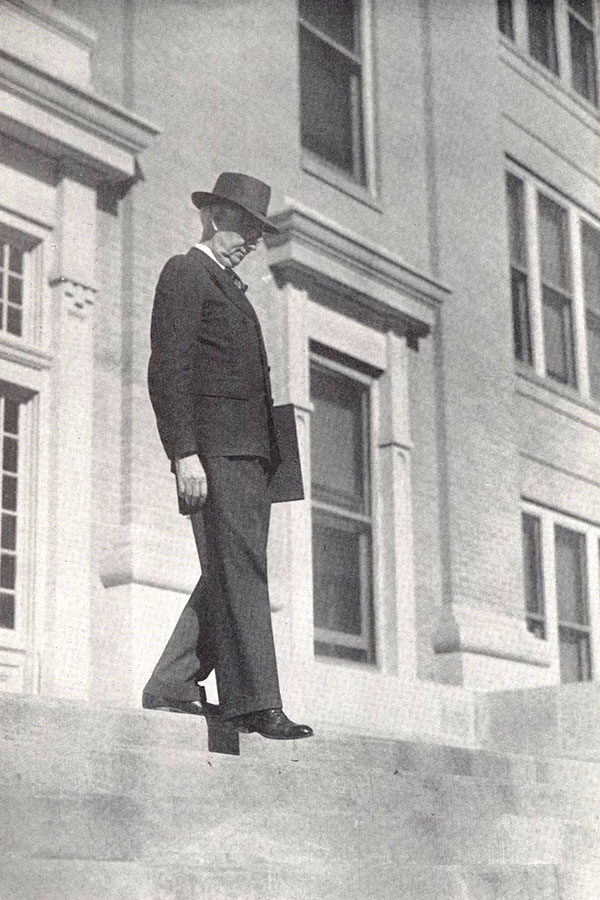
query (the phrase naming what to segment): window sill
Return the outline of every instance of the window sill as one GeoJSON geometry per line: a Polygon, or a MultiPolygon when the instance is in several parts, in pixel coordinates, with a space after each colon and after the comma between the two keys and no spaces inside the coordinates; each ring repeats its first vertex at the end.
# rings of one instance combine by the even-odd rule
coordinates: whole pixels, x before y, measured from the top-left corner
{"type": "Polygon", "coordinates": [[[25,339],[11,336],[8,332],[0,332],[0,360],[14,362],[36,370],[49,369],[53,361],[53,354],[30,343],[25,339]]]}
{"type": "Polygon", "coordinates": [[[365,673],[378,675],[382,673],[377,662],[368,662],[343,658],[318,655],[313,653],[313,658],[315,665],[322,666],[329,666],[346,668],[351,667],[365,672],[365,673]]]}
{"type": "Polygon", "coordinates": [[[332,186],[356,200],[381,213],[382,207],[376,195],[366,186],[358,184],[339,170],[329,165],[308,150],[302,150],[301,165],[303,170],[309,174],[332,186]]]}
{"type": "Polygon", "coordinates": [[[555,74],[517,47],[510,39],[500,36],[500,45],[505,54],[501,59],[533,85],[543,91],[546,95],[588,127],[593,128],[597,133],[600,122],[600,108],[586,99],[563,81],[560,76],[555,74]],[[549,91],[548,87],[552,87],[555,91],[549,91]]]}
{"type": "Polygon", "coordinates": [[[547,378],[542,378],[524,364],[517,363],[516,374],[517,378],[516,387],[516,392],[571,418],[590,426],[600,431],[600,403],[589,398],[585,398],[574,389],[547,378]]]}
{"type": "Polygon", "coordinates": [[[26,652],[27,647],[27,643],[24,635],[12,629],[0,628],[0,652],[5,651],[11,651],[21,653],[26,652]]]}

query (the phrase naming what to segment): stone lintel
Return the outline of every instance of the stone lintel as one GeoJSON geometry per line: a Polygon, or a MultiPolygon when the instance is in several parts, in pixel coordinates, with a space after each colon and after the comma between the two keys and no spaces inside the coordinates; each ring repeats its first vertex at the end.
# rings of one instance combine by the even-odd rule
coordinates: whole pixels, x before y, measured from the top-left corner
{"type": "Polygon", "coordinates": [[[296,201],[289,201],[288,207],[272,217],[281,231],[278,235],[267,237],[268,262],[280,284],[290,282],[301,289],[312,289],[320,301],[383,332],[391,331],[406,336],[413,345],[428,334],[434,325],[438,309],[450,292],[445,285],[411,267],[388,251],[365,240],[296,201]]]}

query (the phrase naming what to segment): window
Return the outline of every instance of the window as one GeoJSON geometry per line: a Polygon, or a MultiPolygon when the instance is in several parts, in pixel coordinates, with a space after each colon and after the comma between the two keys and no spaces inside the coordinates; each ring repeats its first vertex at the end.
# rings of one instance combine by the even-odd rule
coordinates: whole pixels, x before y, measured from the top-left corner
{"type": "Polygon", "coordinates": [[[15,244],[4,240],[0,237],[0,330],[5,331],[18,336],[22,336],[23,326],[22,316],[24,289],[24,251],[15,244]]]}
{"type": "Polygon", "coordinates": [[[527,252],[525,231],[524,194],[522,181],[512,174],[507,173],[507,201],[510,255],[514,350],[517,359],[528,364],[532,364],[529,301],[527,252]]]}
{"type": "Polygon", "coordinates": [[[559,72],[556,39],[556,32],[554,0],[527,0],[529,51],[532,57],[556,74],[559,72]]]}
{"type": "Polygon", "coordinates": [[[592,104],[598,106],[597,45],[598,12],[595,0],[515,0],[497,0],[497,15],[499,31],[554,76],[560,78],[563,84],[592,104]],[[523,7],[523,17],[515,12],[515,8],[520,11],[523,7]]]}
{"type": "Polygon", "coordinates": [[[546,368],[547,375],[565,384],[575,385],[575,374],[573,354],[570,262],[567,215],[566,210],[544,195],[538,194],[538,211],[541,271],[543,321],[546,368]]]}
{"type": "MultiPolygon", "coordinates": [[[[538,638],[550,641],[555,650],[555,666],[562,682],[591,681],[593,669],[593,646],[590,610],[595,609],[594,601],[600,588],[600,527],[588,525],[559,513],[527,503],[522,516],[525,616],[528,630],[538,638]],[[595,578],[590,577],[589,565],[596,570],[595,578]]],[[[600,626],[600,610],[595,613],[594,634],[600,626]]]]}
{"type": "Polygon", "coordinates": [[[512,0],[497,0],[497,4],[498,26],[501,33],[509,39],[514,40],[514,32],[513,7],[512,0]]]}
{"type": "Polygon", "coordinates": [[[584,221],[581,225],[581,236],[583,260],[584,295],[585,301],[586,323],[590,393],[593,398],[600,401],[600,231],[584,221]]]}
{"type": "Polygon", "coordinates": [[[594,13],[592,0],[568,0],[568,11],[572,87],[580,94],[592,103],[597,104],[597,89],[594,32],[594,13]]]}
{"type": "Polygon", "coordinates": [[[526,617],[528,630],[536,636],[542,639],[546,637],[546,625],[542,567],[540,522],[537,517],[524,513],[522,517],[523,557],[526,617]]]}
{"type": "Polygon", "coordinates": [[[363,89],[359,0],[299,0],[301,139],[303,147],[360,184],[366,184],[366,173],[362,93],[363,89]]]}
{"type": "Polygon", "coordinates": [[[18,488],[18,467],[20,424],[20,403],[6,394],[0,393],[0,424],[2,436],[1,457],[2,465],[1,514],[0,541],[0,628],[15,629],[16,599],[18,488]]]}
{"type": "Polygon", "coordinates": [[[541,185],[531,175],[511,170],[507,176],[507,206],[510,258],[510,279],[515,359],[534,368],[536,374],[577,390],[584,397],[600,401],[600,223],[546,185],[541,185]]]}
{"type": "Polygon", "coordinates": [[[555,531],[556,577],[561,681],[566,682],[591,680],[590,632],[587,605],[587,585],[585,535],[557,525],[555,531]]]}
{"type": "Polygon", "coordinates": [[[312,524],[315,652],[319,655],[373,663],[375,657],[372,594],[372,516],[371,512],[369,379],[319,357],[313,357],[310,372],[310,389],[314,410],[311,419],[312,524]]]}

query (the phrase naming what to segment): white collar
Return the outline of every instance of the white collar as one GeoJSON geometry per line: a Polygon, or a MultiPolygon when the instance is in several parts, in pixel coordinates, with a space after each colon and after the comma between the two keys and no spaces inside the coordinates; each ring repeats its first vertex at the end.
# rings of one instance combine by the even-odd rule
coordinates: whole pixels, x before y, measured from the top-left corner
{"type": "Polygon", "coordinates": [[[198,243],[193,246],[203,252],[213,260],[220,268],[224,270],[225,266],[217,260],[212,250],[206,245],[202,243],[198,243]]]}

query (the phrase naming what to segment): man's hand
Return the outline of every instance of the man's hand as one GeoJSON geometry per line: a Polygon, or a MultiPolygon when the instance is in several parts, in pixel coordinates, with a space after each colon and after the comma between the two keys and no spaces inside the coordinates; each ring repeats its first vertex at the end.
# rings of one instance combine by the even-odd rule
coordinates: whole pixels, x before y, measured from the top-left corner
{"type": "Polygon", "coordinates": [[[198,456],[194,455],[175,460],[178,493],[188,506],[203,506],[207,496],[207,479],[205,470],[198,456]]]}

